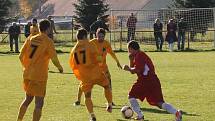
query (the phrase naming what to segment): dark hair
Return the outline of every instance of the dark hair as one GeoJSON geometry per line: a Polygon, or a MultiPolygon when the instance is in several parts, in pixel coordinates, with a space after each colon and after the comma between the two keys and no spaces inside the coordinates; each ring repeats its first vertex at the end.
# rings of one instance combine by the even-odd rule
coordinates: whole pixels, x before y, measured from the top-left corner
{"type": "Polygon", "coordinates": [[[78,40],[79,40],[87,38],[87,31],[85,29],[81,28],[77,31],[77,32],[76,36],[78,40]]]}
{"type": "Polygon", "coordinates": [[[49,21],[45,19],[46,20],[42,20],[39,24],[39,28],[41,32],[43,32],[50,28],[50,22],[49,21]]]}
{"type": "Polygon", "coordinates": [[[139,43],[133,40],[128,43],[128,48],[131,48],[135,50],[139,50],[140,48],[139,44],[137,44],[139,43]]]}
{"type": "Polygon", "coordinates": [[[34,18],[33,17],[32,22],[36,22],[37,24],[37,20],[38,19],[34,18]]]}
{"type": "Polygon", "coordinates": [[[105,31],[103,28],[98,28],[96,34],[97,34],[101,33],[105,35],[106,32],[105,31]]]}

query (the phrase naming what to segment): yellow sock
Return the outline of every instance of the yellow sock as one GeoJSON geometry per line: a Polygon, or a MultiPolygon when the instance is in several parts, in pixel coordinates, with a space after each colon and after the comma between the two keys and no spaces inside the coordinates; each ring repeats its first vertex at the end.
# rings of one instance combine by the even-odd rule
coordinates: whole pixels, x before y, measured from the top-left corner
{"type": "Polygon", "coordinates": [[[27,109],[27,107],[22,105],[19,110],[17,121],[22,121],[23,118],[27,109]]]}
{"type": "Polygon", "coordinates": [[[41,109],[34,109],[33,116],[33,121],[39,121],[41,117],[42,111],[41,109]]]}
{"type": "Polygon", "coordinates": [[[85,104],[89,113],[93,113],[93,104],[91,98],[85,98],[85,104]]]}

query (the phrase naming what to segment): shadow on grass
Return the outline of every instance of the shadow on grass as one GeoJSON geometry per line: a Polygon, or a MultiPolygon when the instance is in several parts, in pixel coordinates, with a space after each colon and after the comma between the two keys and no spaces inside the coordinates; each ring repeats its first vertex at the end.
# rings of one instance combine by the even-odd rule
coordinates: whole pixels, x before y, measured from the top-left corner
{"type": "MultiPolygon", "coordinates": [[[[163,114],[171,114],[166,111],[161,109],[151,108],[142,108],[140,109],[144,112],[156,113],[163,114]]],[[[200,116],[202,115],[191,113],[187,113],[189,112],[182,111],[182,114],[188,116],[200,116]]],[[[126,105],[115,105],[117,106],[113,106],[113,110],[121,110],[122,107],[126,105]]],[[[105,106],[93,106],[96,108],[101,108],[105,109],[107,107],[105,106]]]]}
{"type": "Polygon", "coordinates": [[[0,56],[11,55],[19,55],[19,53],[17,53],[9,51],[4,51],[6,52],[0,52],[0,56]]]}
{"type": "MultiPolygon", "coordinates": [[[[128,121],[128,120],[132,121],[136,121],[138,120],[130,119],[116,119],[116,121],[128,121]]],[[[150,120],[145,120],[144,118],[144,121],[148,121],[150,120]]]]}
{"type": "Polygon", "coordinates": [[[121,119],[116,119],[116,121],[127,121],[129,120],[121,119]]]}
{"type": "Polygon", "coordinates": [[[75,74],[71,72],[65,72],[61,73],[57,71],[49,71],[49,73],[54,73],[67,74],[75,74]]]}
{"type": "Polygon", "coordinates": [[[63,51],[59,49],[56,49],[56,52],[59,54],[69,53],[71,53],[67,51],[63,51]]]}
{"type": "MultiPolygon", "coordinates": [[[[171,114],[167,112],[167,111],[159,109],[151,108],[141,108],[142,111],[145,112],[157,113],[162,114],[171,114]]],[[[193,114],[183,111],[182,110],[182,114],[188,116],[201,116],[198,114],[193,114]]]]}
{"type": "Polygon", "coordinates": [[[163,110],[152,108],[141,108],[142,111],[145,112],[157,113],[162,114],[169,114],[169,113],[163,110]]]}

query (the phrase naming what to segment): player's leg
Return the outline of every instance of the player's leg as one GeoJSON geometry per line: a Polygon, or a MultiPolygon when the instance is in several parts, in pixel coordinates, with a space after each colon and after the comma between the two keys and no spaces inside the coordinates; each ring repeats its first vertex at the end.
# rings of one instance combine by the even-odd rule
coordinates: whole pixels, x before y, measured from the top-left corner
{"type": "MultiPolygon", "coordinates": [[[[149,92],[151,93],[147,93],[147,97],[146,98],[149,104],[155,106],[160,107],[158,108],[163,109],[172,114],[176,115],[176,113],[179,111],[171,105],[172,104],[166,103],[165,102],[163,98],[162,90],[161,89],[161,85],[159,80],[157,76],[154,76],[150,78],[153,80],[155,80],[151,82],[150,86],[147,87],[148,92],[149,92]]],[[[177,116],[178,118],[179,119],[180,119],[181,115],[180,113],[180,117],[178,116],[177,116]]],[[[181,121],[182,120],[175,120],[177,121],[181,121]]]]}
{"type": "Polygon", "coordinates": [[[144,119],[144,116],[142,111],[141,110],[138,102],[137,99],[131,96],[129,96],[129,101],[132,108],[137,115],[136,120],[144,119]]]}
{"type": "Polygon", "coordinates": [[[112,111],[112,92],[109,84],[105,86],[103,86],[104,88],[105,97],[108,103],[107,106],[106,110],[111,113],[112,111]]]}
{"type": "Polygon", "coordinates": [[[33,121],[39,121],[41,117],[42,113],[42,109],[44,104],[44,97],[35,96],[35,106],[33,114],[33,121]]]}
{"type": "Polygon", "coordinates": [[[76,106],[80,105],[82,93],[83,93],[81,89],[81,87],[79,83],[77,98],[77,100],[74,104],[74,106],[76,106]]]}
{"type": "Polygon", "coordinates": [[[107,106],[106,110],[111,113],[112,111],[112,92],[110,86],[110,80],[108,80],[107,75],[105,73],[101,73],[101,75],[99,79],[97,80],[96,84],[97,84],[103,87],[104,89],[104,94],[107,101],[107,106]]]}
{"type": "MultiPolygon", "coordinates": [[[[110,89],[111,89],[111,93],[114,93],[112,92],[112,83],[111,83],[111,78],[109,79],[109,82],[110,82],[110,89]]],[[[116,106],[116,104],[112,101],[112,106],[116,106]]],[[[112,95],[114,95],[112,94],[112,95]]],[[[113,99],[112,100],[113,100],[113,99]]]]}
{"type": "Polygon", "coordinates": [[[182,112],[179,110],[178,110],[170,104],[165,102],[159,102],[158,105],[158,107],[165,110],[170,113],[175,115],[176,119],[176,121],[181,121],[182,119],[182,112]]]}
{"type": "Polygon", "coordinates": [[[90,117],[90,121],[96,121],[96,117],[93,110],[93,103],[91,97],[91,92],[94,84],[92,83],[94,82],[90,83],[88,82],[90,81],[84,81],[80,83],[80,87],[84,94],[85,98],[85,103],[87,110],[90,115],[91,119],[90,117]]]}
{"type": "Polygon", "coordinates": [[[26,96],[22,103],[21,104],[21,105],[19,109],[17,120],[18,121],[22,121],[23,118],[29,105],[32,101],[34,97],[32,96],[30,96],[26,94],[26,96]]]}
{"type": "Polygon", "coordinates": [[[135,119],[139,120],[144,119],[144,116],[142,111],[141,110],[138,102],[137,99],[138,98],[142,100],[144,100],[145,97],[143,96],[144,94],[145,93],[141,91],[144,91],[142,90],[142,86],[140,84],[136,83],[132,86],[132,87],[129,93],[129,101],[132,108],[137,115],[137,118],[135,119]]]}
{"type": "Polygon", "coordinates": [[[91,89],[90,91],[84,92],[85,98],[85,104],[89,113],[91,118],[90,117],[90,121],[96,121],[96,117],[93,110],[93,103],[91,97],[91,89]]]}
{"type": "MultiPolygon", "coordinates": [[[[104,71],[106,72],[105,75],[108,80],[109,80],[109,84],[111,91],[112,94],[112,82],[110,73],[108,69],[108,68],[104,71]]],[[[112,102],[112,106],[115,106],[114,102],[112,102]]]]}

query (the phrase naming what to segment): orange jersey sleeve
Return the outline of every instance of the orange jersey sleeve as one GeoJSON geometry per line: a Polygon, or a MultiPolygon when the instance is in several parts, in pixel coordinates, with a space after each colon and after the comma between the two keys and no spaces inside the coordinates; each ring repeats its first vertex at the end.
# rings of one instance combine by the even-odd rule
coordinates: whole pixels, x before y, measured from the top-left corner
{"type": "Polygon", "coordinates": [[[56,52],[54,46],[53,41],[50,40],[47,35],[41,33],[37,35],[30,38],[29,42],[27,42],[27,45],[24,45],[26,49],[25,48],[22,52],[21,50],[22,55],[24,58],[22,59],[24,67],[24,73],[23,77],[26,79],[37,81],[47,81],[48,73],[48,67],[49,61],[52,57],[56,55],[56,52]]]}
{"type": "Polygon", "coordinates": [[[26,63],[27,59],[25,58],[29,58],[25,56],[27,55],[25,54],[29,46],[30,39],[30,35],[25,41],[25,42],[22,47],[20,51],[19,57],[20,61],[21,62],[23,67],[26,68],[26,65],[27,61],[26,63]]]}

